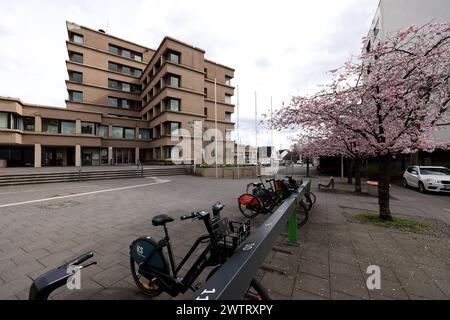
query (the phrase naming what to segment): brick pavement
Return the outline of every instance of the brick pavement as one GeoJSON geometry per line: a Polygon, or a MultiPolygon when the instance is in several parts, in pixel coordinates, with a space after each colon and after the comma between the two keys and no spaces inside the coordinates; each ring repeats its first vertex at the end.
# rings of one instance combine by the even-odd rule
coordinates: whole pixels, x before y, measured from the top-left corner
{"type": "MultiPolygon", "coordinates": [[[[82,291],[70,292],[63,288],[54,293],[54,299],[146,299],[137,290],[130,275],[128,249],[132,240],[143,235],[162,236],[162,229],[151,226],[151,217],[163,213],[177,217],[194,210],[207,209],[218,199],[227,205],[222,214],[232,219],[242,219],[236,208],[237,197],[249,180],[219,180],[185,176],[169,177],[171,182],[155,186],[17,206],[0,208],[0,299],[26,299],[33,279],[67,259],[88,250],[94,250],[98,264],[82,271],[82,291]]],[[[289,247],[293,254],[271,251],[265,262],[284,270],[285,274],[259,269],[257,276],[275,299],[448,299],[450,295],[450,245],[449,240],[384,229],[372,226],[348,222],[344,212],[348,206],[369,210],[376,207],[376,199],[340,193],[318,192],[314,187],[318,200],[310,223],[299,231],[300,247],[289,247]],[[365,286],[366,269],[371,263],[381,266],[382,290],[369,291],[365,286]]],[[[0,204],[31,200],[63,193],[73,193],[145,183],[152,179],[127,179],[123,180],[54,184],[35,187],[0,187],[0,204]]],[[[393,209],[414,215],[429,215],[447,222],[449,214],[444,209],[450,209],[450,197],[418,194],[414,190],[393,189],[395,199],[392,203],[393,209]],[[427,205],[432,209],[423,211],[427,205]]],[[[195,222],[177,220],[169,226],[177,259],[181,258],[198,235],[203,232],[202,226],[195,222]]],[[[254,226],[264,221],[266,216],[260,216],[253,222],[254,226]]],[[[177,299],[189,298],[193,295],[188,292],[177,299]]],[[[285,237],[281,235],[278,245],[283,246],[285,237]]],[[[157,299],[169,299],[165,293],[157,299]]]]}

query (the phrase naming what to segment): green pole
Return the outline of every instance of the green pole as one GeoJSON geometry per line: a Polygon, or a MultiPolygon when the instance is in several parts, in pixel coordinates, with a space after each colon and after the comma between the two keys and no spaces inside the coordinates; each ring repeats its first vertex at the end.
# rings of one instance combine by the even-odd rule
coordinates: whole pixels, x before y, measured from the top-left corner
{"type": "Polygon", "coordinates": [[[293,246],[299,246],[299,244],[297,232],[298,228],[297,221],[297,215],[298,205],[299,199],[297,194],[295,201],[295,206],[290,217],[288,227],[288,239],[287,244],[293,246]]]}

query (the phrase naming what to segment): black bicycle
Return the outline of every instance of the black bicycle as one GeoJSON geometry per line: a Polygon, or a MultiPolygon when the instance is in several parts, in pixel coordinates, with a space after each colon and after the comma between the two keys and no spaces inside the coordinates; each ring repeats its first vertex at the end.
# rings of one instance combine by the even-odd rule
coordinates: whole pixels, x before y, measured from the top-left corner
{"type": "MultiPolygon", "coordinates": [[[[203,211],[199,212],[194,212],[189,215],[182,216],[181,220],[191,219],[200,220],[204,223],[208,233],[198,238],[181,262],[176,266],[173,254],[168,231],[166,224],[175,220],[167,215],[158,215],[152,219],[152,225],[157,226],[164,226],[165,238],[157,242],[150,237],[142,237],[134,241],[130,247],[130,265],[133,278],[139,290],[148,296],[153,297],[165,292],[174,297],[190,289],[195,292],[198,288],[192,285],[206,267],[216,267],[207,275],[208,280],[218,269],[235,251],[238,246],[248,237],[250,230],[250,221],[248,220],[243,223],[230,221],[226,218],[220,218],[220,212],[224,206],[217,202],[212,208],[213,214],[212,219],[209,213],[203,211]],[[207,244],[206,247],[185,275],[180,277],[178,273],[200,244],[207,244]],[[167,247],[168,263],[163,251],[167,247]]],[[[269,300],[268,294],[257,280],[253,279],[243,298],[251,300],[269,300]]]]}

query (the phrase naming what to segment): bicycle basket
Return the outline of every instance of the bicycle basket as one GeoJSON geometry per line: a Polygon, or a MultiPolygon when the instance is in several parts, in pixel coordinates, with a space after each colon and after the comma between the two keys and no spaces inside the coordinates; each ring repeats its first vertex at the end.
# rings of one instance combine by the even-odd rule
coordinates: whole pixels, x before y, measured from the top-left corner
{"type": "Polygon", "coordinates": [[[216,222],[213,227],[214,233],[218,241],[218,245],[222,247],[228,251],[232,252],[249,236],[250,232],[250,220],[248,219],[244,222],[229,221],[225,218],[216,222]]]}

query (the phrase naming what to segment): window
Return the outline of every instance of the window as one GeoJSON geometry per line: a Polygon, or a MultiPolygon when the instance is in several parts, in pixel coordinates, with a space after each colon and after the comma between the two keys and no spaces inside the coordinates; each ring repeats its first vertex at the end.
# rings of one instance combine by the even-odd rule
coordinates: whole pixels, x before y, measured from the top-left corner
{"type": "Polygon", "coordinates": [[[116,55],[119,55],[119,48],[115,46],[111,45],[109,45],[109,52],[116,55]]]}
{"type": "Polygon", "coordinates": [[[142,70],[138,69],[134,69],[134,76],[139,78],[139,76],[140,78],[142,74],[142,70]]]}
{"type": "Polygon", "coordinates": [[[172,111],[180,111],[180,104],[181,100],[173,98],[170,98],[166,100],[166,109],[172,111]]]}
{"type": "Polygon", "coordinates": [[[1,112],[0,113],[0,128],[7,128],[9,127],[8,124],[9,113],[1,112]]]}
{"type": "Polygon", "coordinates": [[[118,107],[118,98],[112,97],[108,97],[108,104],[109,106],[118,107]]]}
{"type": "Polygon", "coordinates": [[[230,122],[231,122],[231,113],[229,112],[225,112],[225,121],[230,122]]]}
{"type": "Polygon", "coordinates": [[[208,89],[206,88],[204,88],[204,94],[207,99],[208,93],[208,89]]]}
{"type": "Polygon", "coordinates": [[[98,125],[97,130],[98,137],[99,136],[104,137],[108,137],[109,133],[109,127],[105,125],[98,125]]]}
{"type": "Polygon", "coordinates": [[[82,73],[73,71],[69,71],[69,77],[70,81],[81,83],[83,82],[83,75],[82,73]]]}
{"type": "Polygon", "coordinates": [[[134,53],[134,60],[139,61],[137,62],[142,62],[142,55],[137,53],[134,53]]]}
{"type": "Polygon", "coordinates": [[[151,130],[149,129],[140,129],[139,134],[139,138],[142,139],[151,139],[151,130]]]}
{"type": "Polygon", "coordinates": [[[233,96],[226,94],[225,95],[225,103],[231,104],[232,102],[231,101],[231,97],[233,96]]]}
{"type": "Polygon", "coordinates": [[[170,135],[179,135],[180,123],[176,122],[168,122],[170,123],[166,123],[165,132],[165,134],[170,135]]]}
{"type": "Polygon", "coordinates": [[[122,57],[124,57],[130,59],[131,59],[131,52],[128,50],[122,49],[122,54],[121,52],[122,57]]]}
{"type": "Polygon", "coordinates": [[[84,44],[84,37],[81,35],[73,33],[71,33],[71,35],[70,40],[75,43],[82,45],[84,44]]]}
{"type": "Polygon", "coordinates": [[[204,115],[207,116],[208,114],[208,110],[206,106],[204,109],[204,115]]]}
{"type": "Polygon", "coordinates": [[[129,75],[131,75],[131,68],[126,66],[122,66],[121,71],[122,69],[122,73],[129,75]]]}
{"type": "Polygon", "coordinates": [[[135,139],[135,129],[133,128],[125,128],[124,131],[124,137],[127,139],[135,139]]]}
{"type": "Polygon", "coordinates": [[[176,52],[172,51],[168,51],[166,55],[166,59],[169,61],[173,63],[179,64],[180,62],[180,54],[176,52]]]}
{"type": "Polygon", "coordinates": [[[118,68],[119,68],[118,64],[112,62],[108,62],[108,70],[115,72],[118,72],[118,68]]]}
{"type": "Polygon", "coordinates": [[[60,132],[59,127],[59,122],[58,120],[48,119],[42,119],[42,130],[45,134],[46,133],[56,134],[60,132]]]}
{"type": "Polygon", "coordinates": [[[67,134],[75,134],[76,132],[76,122],[74,121],[61,121],[61,128],[60,133],[67,134]]]}
{"type": "Polygon", "coordinates": [[[120,90],[119,83],[119,82],[114,80],[108,79],[108,87],[112,89],[115,89],[120,90]]]}
{"type": "Polygon", "coordinates": [[[232,77],[229,76],[225,76],[225,84],[230,86],[231,85],[231,81],[232,77]]]}
{"type": "Polygon", "coordinates": [[[73,62],[79,63],[83,63],[83,54],[75,52],[69,51],[69,60],[73,62]]]}
{"type": "Polygon", "coordinates": [[[230,141],[231,141],[231,136],[232,130],[227,129],[226,131],[225,129],[225,140],[230,141]]]}
{"type": "Polygon", "coordinates": [[[166,79],[166,84],[173,87],[179,87],[180,85],[180,77],[178,76],[173,75],[169,75],[166,79]]]}
{"type": "Polygon", "coordinates": [[[83,93],[78,91],[69,91],[69,100],[71,101],[78,102],[82,102],[83,100],[83,93]]]}
{"type": "Polygon", "coordinates": [[[127,92],[131,92],[131,88],[130,84],[124,83],[122,83],[122,91],[127,92]]]}
{"type": "Polygon", "coordinates": [[[117,127],[113,126],[112,129],[112,137],[115,138],[123,138],[123,131],[124,131],[122,127],[117,127]]]}
{"type": "Polygon", "coordinates": [[[207,78],[207,68],[204,68],[204,77],[207,78]]]}
{"type": "Polygon", "coordinates": [[[83,134],[87,134],[94,135],[95,133],[95,123],[91,122],[81,122],[81,133],[83,134]]]}
{"type": "Polygon", "coordinates": [[[23,130],[26,131],[35,131],[35,118],[33,117],[24,117],[22,118],[23,124],[23,130]]]}
{"type": "Polygon", "coordinates": [[[171,155],[172,147],[170,146],[166,146],[165,148],[164,146],[165,155],[164,153],[165,159],[171,159],[171,155]]]}

